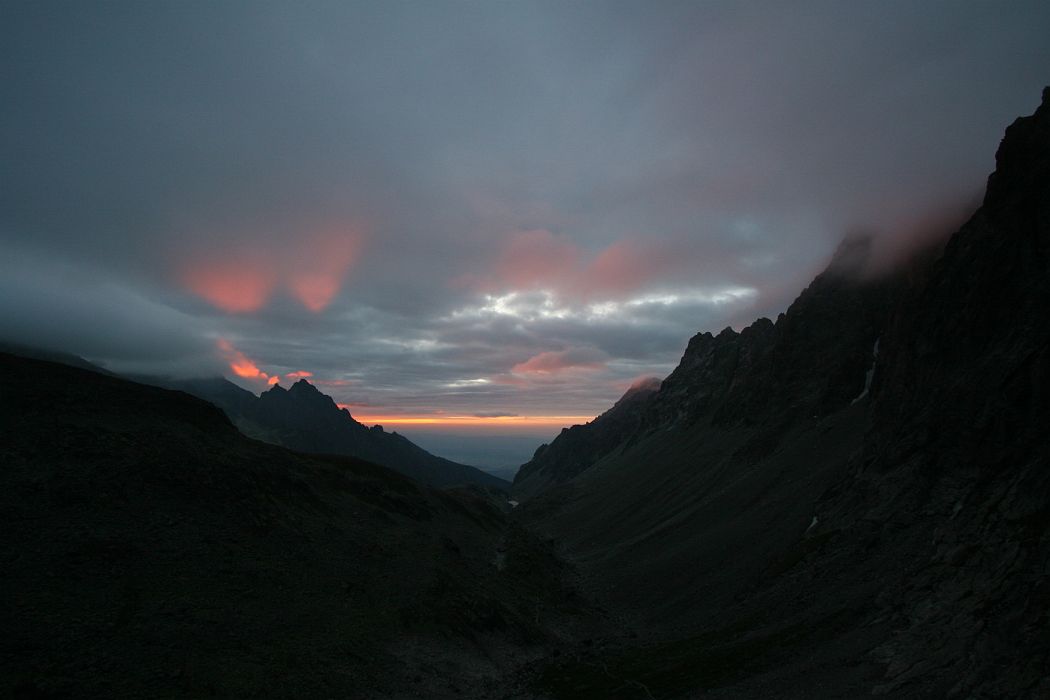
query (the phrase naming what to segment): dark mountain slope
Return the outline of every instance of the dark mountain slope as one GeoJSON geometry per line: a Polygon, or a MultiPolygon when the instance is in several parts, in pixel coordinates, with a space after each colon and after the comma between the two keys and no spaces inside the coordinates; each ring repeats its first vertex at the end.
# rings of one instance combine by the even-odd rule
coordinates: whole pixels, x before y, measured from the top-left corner
{"type": "Polygon", "coordinates": [[[1008,128],[983,205],[934,261],[873,285],[827,271],[810,286],[775,325],[762,321],[743,333],[694,337],[680,367],[648,405],[649,423],[575,478],[527,503],[520,514],[531,526],[550,534],[581,564],[600,599],[633,622],[649,643],[548,668],[543,686],[559,697],[735,697],[1050,697],[1050,441],[1050,329],[1050,96],[1048,89],[1038,111],[1008,128]],[[864,392],[876,337],[880,346],[869,393],[864,392]]]}
{"type": "Polygon", "coordinates": [[[380,427],[369,428],[356,421],[346,409],[340,409],[333,400],[303,378],[288,389],[275,385],[258,397],[221,378],[193,380],[161,380],[154,378],[139,378],[139,380],[185,391],[211,402],[223,409],[238,428],[251,437],[304,452],[353,456],[386,466],[429,485],[439,487],[470,484],[500,489],[510,488],[508,482],[478,469],[433,455],[397,433],[387,433],[380,427]]]}
{"type": "Polygon", "coordinates": [[[873,280],[863,274],[872,242],[866,238],[850,238],[843,242],[827,267],[775,323],[762,318],[738,333],[728,327],[715,336],[708,332],[696,334],[690,341],[679,365],[658,387],[632,397],[631,393],[588,426],[576,426],[560,435],[519,472],[514,491],[521,498],[530,498],[550,486],[578,475],[605,456],[623,450],[650,433],[681,428],[684,433],[743,425],[762,425],[765,429],[738,447],[741,457],[756,457],[774,450],[781,434],[800,421],[810,421],[842,409],[864,392],[877,340],[899,281],[896,277],[873,280]],[[559,478],[537,479],[536,473],[559,474],[559,478]]]}
{"type": "Polygon", "coordinates": [[[660,388],[659,379],[652,378],[635,383],[613,407],[589,423],[564,429],[551,445],[541,445],[536,451],[531,461],[521,466],[514,480],[513,492],[518,499],[526,499],[554,484],[562,483],[574,477],[622,442],[623,436],[631,434],[640,427],[643,407],[660,388]]]}
{"type": "Polygon", "coordinates": [[[217,407],[191,396],[57,364],[0,354],[0,437],[4,456],[0,473],[0,555],[3,561],[0,661],[0,694],[18,697],[453,697],[497,697],[508,690],[503,676],[521,662],[544,651],[579,627],[581,607],[560,583],[564,571],[547,549],[507,522],[500,511],[465,490],[433,491],[382,467],[350,458],[303,455],[243,437],[217,407]]]}

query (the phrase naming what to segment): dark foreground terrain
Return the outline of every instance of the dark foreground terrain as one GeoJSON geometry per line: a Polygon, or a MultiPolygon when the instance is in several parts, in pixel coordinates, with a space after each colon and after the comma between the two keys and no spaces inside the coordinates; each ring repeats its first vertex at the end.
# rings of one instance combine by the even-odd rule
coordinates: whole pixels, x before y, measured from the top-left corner
{"type": "Polygon", "coordinates": [[[483,491],[429,489],[389,470],[350,458],[303,455],[243,437],[218,408],[191,396],[57,364],[0,354],[0,424],[3,438],[0,549],[3,564],[0,651],[0,695],[49,698],[115,697],[495,697],[512,692],[519,666],[581,636],[591,636],[589,613],[562,582],[567,574],[547,548],[509,522],[483,491]]]}

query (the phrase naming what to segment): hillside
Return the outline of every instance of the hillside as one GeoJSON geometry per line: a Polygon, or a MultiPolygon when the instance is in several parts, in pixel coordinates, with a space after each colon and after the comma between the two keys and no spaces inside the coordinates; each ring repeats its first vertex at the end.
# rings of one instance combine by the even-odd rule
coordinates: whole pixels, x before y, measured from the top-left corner
{"type": "Polygon", "coordinates": [[[982,206],[942,250],[886,277],[865,274],[863,241],[848,241],[831,264],[775,323],[762,319],[740,333],[700,334],[691,340],[680,365],[646,403],[638,430],[602,446],[603,457],[583,467],[575,478],[545,491],[519,509],[529,526],[553,538],[580,565],[598,599],[629,621],[646,643],[548,668],[541,687],[557,697],[648,697],[692,697],[704,689],[704,697],[1044,697],[1050,693],[1050,628],[1046,621],[1050,533],[1050,450],[1043,431],[1050,422],[1050,334],[1044,318],[1050,297],[1050,88],[1034,116],[1018,119],[1005,133],[982,206]]]}
{"type": "Polygon", "coordinates": [[[382,467],[351,458],[305,455],[243,437],[217,407],[191,396],[59,364],[0,354],[0,423],[4,453],[0,482],[0,554],[4,562],[0,688],[13,697],[421,697],[494,696],[509,690],[518,666],[590,631],[593,616],[565,583],[568,573],[544,545],[507,522],[501,511],[471,490],[432,490],[382,467]]]}
{"type": "Polygon", "coordinates": [[[554,485],[570,480],[619,445],[624,435],[631,434],[639,427],[643,408],[660,387],[659,380],[652,378],[635,383],[613,407],[585,425],[577,425],[563,429],[551,445],[543,444],[537,449],[531,461],[521,466],[514,479],[513,491],[517,499],[526,499],[554,485]]]}

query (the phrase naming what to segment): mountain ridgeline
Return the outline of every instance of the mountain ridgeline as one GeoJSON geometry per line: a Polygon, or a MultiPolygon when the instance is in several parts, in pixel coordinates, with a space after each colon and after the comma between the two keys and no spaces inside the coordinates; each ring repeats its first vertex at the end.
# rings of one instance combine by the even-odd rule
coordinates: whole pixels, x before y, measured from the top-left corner
{"type": "Polygon", "coordinates": [[[565,430],[520,469],[512,488],[521,505],[508,513],[486,488],[503,482],[425,452],[399,435],[363,426],[306,380],[256,396],[222,379],[167,383],[178,391],[127,381],[60,354],[21,358],[0,349],[0,491],[2,579],[0,690],[11,697],[404,697],[605,700],[712,698],[1050,698],[1050,323],[1050,90],[1036,112],[1008,127],[981,206],[953,236],[890,272],[872,269],[872,240],[849,237],[824,270],[777,319],[691,337],[679,365],[666,379],[641,382],[593,422],[565,430]]]}
{"type": "Polygon", "coordinates": [[[661,383],[653,379],[632,388],[609,410],[590,423],[564,430],[550,445],[541,447],[530,462],[522,466],[514,481],[515,495],[525,500],[547,487],[573,478],[610,453],[620,453],[643,435],[706,422],[715,426],[764,423],[768,428],[741,451],[755,456],[771,448],[776,436],[800,419],[831,413],[849,404],[865,390],[866,372],[874,363],[874,350],[893,290],[893,279],[865,280],[863,274],[872,240],[856,236],[841,243],[829,266],[774,323],[764,317],[738,333],[727,327],[717,335],[698,333],[689,342],[679,366],[661,383]]]}
{"type": "Polygon", "coordinates": [[[544,674],[544,689],[557,697],[687,697],[717,689],[718,697],[1050,697],[1050,454],[1050,325],[1050,87],[1038,111],[1007,128],[981,208],[946,243],[881,276],[867,269],[869,241],[848,238],[829,265],[775,323],[763,318],[743,330],[693,336],[679,365],[657,390],[631,406],[625,430],[605,430],[617,407],[591,423],[564,432],[520,470],[514,488],[524,503],[517,516],[558,542],[564,554],[577,563],[600,601],[635,627],[647,643],[555,665],[544,674]],[[644,687],[649,696],[619,690],[626,680],[644,687]]]}
{"type": "Polygon", "coordinates": [[[575,476],[606,454],[617,445],[625,434],[629,434],[639,427],[641,414],[640,410],[661,385],[658,379],[650,378],[634,384],[613,407],[586,425],[577,425],[564,429],[551,445],[544,444],[537,448],[532,460],[521,467],[514,479],[514,492],[520,498],[527,498],[551,485],[563,482],[575,476]]]}
{"type": "Polygon", "coordinates": [[[429,485],[439,487],[469,484],[500,489],[510,487],[506,481],[473,467],[435,456],[397,433],[387,433],[379,426],[367,427],[355,420],[347,410],[337,406],[333,400],[303,378],[287,389],[276,384],[258,397],[222,378],[190,380],[160,380],[147,378],[143,381],[181,390],[209,401],[223,409],[237,427],[247,436],[307,453],[348,455],[388,467],[429,485]]]}
{"type": "Polygon", "coordinates": [[[564,568],[544,544],[509,522],[497,504],[476,488],[432,489],[391,470],[351,457],[304,454],[244,437],[217,406],[185,393],[146,385],[84,369],[0,352],[0,435],[3,447],[0,550],[5,566],[0,592],[6,603],[0,610],[0,696],[18,698],[204,697],[497,697],[507,686],[502,676],[586,631],[592,614],[562,582],[564,568]]]}

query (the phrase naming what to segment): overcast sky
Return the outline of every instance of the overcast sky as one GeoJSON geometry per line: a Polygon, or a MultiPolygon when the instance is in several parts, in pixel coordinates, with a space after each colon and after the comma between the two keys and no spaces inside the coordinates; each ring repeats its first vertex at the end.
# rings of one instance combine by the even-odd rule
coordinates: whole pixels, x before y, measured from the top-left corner
{"type": "Polygon", "coordinates": [[[670,373],[692,334],[781,312],[824,264],[844,233],[869,230],[897,243],[980,195],[1005,125],[1034,109],[1050,74],[1050,3],[1042,2],[373,2],[3,2],[0,9],[0,338],[70,351],[119,371],[226,375],[256,390],[306,374],[357,415],[593,415],[607,408],[635,378],[670,373]]]}

